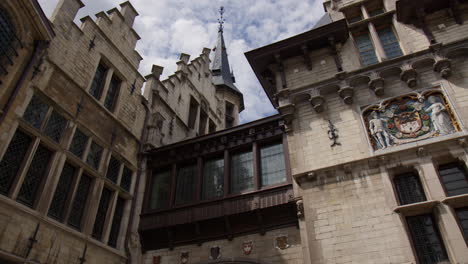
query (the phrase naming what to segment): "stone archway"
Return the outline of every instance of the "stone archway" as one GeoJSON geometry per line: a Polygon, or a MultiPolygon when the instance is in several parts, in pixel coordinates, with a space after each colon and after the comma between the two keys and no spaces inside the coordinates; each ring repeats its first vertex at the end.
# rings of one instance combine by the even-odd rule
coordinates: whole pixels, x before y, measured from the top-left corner
{"type": "Polygon", "coordinates": [[[221,258],[223,259],[215,260],[204,261],[197,263],[200,264],[269,264],[269,263],[257,260],[245,258],[221,258]]]}

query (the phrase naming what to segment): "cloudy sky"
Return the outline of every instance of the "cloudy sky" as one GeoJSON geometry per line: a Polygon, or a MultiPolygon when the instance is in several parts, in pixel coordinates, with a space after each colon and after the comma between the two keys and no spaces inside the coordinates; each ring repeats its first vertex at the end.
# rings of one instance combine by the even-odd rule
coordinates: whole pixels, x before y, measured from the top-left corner
{"type": "MultiPolygon", "coordinates": [[[[219,15],[218,10],[220,6],[225,6],[225,28],[224,32],[230,63],[236,77],[236,85],[244,93],[245,109],[241,114],[241,122],[247,122],[276,113],[263,91],[244,55],[245,52],[300,33],[311,29],[323,13],[322,0],[230,0],[130,0],[141,16],[136,19],[134,27],[142,38],[137,45],[137,50],[144,58],[140,66],[140,72],[144,75],[148,74],[153,63],[164,67],[163,77],[170,75],[176,68],[176,63],[181,52],[190,54],[192,59],[198,56],[204,47],[213,48],[216,42],[218,24],[217,19],[219,15]]],[[[79,24],[79,18],[116,7],[125,0],[82,0],[86,6],[80,10],[75,21],[79,24]]],[[[49,17],[59,0],[38,0],[46,13],[49,17]]]]}

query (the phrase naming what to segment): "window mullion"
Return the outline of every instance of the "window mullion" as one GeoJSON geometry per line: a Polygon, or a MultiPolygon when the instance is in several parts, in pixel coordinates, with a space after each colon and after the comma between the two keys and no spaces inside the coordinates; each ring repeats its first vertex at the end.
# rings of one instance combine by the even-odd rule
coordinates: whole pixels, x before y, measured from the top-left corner
{"type": "Polygon", "coordinates": [[[91,184],[90,190],[88,193],[89,197],[89,201],[94,201],[86,204],[83,216],[83,220],[82,231],[85,235],[89,235],[92,236],[95,221],[99,207],[99,205],[104,187],[104,181],[101,179],[94,178],[92,183],[91,184]]]}
{"type": "Polygon", "coordinates": [[[174,207],[175,203],[176,192],[177,184],[177,166],[174,162],[174,164],[172,164],[171,173],[171,186],[169,206],[167,207],[171,208],[174,207]]]}
{"type": "Polygon", "coordinates": [[[253,172],[254,188],[255,190],[259,190],[261,185],[260,182],[260,175],[259,177],[260,172],[260,168],[259,161],[260,163],[259,154],[258,142],[253,142],[252,146],[253,162],[253,167],[254,171],[253,172]]]}
{"type": "Polygon", "coordinates": [[[13,183],[11,189],[11,196],[10,196],[12,200],[16,200],[17,197],[27,172],[30,165],[37,149],[40,143],[40,139],[36,137],[33,141],[32,146],[29,151],[27,155],[26,153],[26,158],[24,163],[20,170],[20,171],[13,183]]]}
{"type": "Polygon", "coordinates": [[[374,25],[372,22],[369,22],[368,25],[370,36],[375,48],[376,54],[380,62],[387,60],[387,56],[386,55],[382,44],[380,41],[378,34],[374,25]]]}
{"type": "Polygon", "coordinates": [[[195,201],[200,201],[201,199],[202,190],[203,176],[203,161],[202,157],[198,157],[197,160],[196,178],[195,185],[196,188],[195,193],[195,201]]]}
{"type": "Polygon", "coordinates": [[[105,76],[105,80],[102,88],[101,95],[99,101],[102,103],[104,103],[105,99],[107,96],[107,92],[108,92],[111,80],[114,73],[114,71],[112,67],[110,67],[107,71],[105,76]]]}
{"type": "Polygon", "coordinates": [[[75,198],[79,183],[83,174],[83,168],[77,166],[78,170],[76,173],[76,176],[74,180],[72,190],[71,188],[71,193],[68,200],[66,201],[65,208],[66,208],[64,214],[63,220],[62,222],[67,224],[70,213],[70,212],[72,208],[72,204],[75,198]]]}
{"type": "Polygon", "coordinates": [[[368,19],[370,17],[366,7],[364,6],[366,5],[361,5],[361,10],[363,17],[363,19],[368,19]]]}
{"type": "Polygon", "coordinates": [[[103,229],[102,237],[101,241],[106,244],[108,243],[108,240],[110,235],[111,227],[113,220],[115,212],[115,208],[117,201],[118,196],[118,192],[116,191],[114,191],[112,195],[111,201],[110,201],[108,210],[107,215],[103,229]]]}
{"type": "Polygon", "coordinates": [[[228,150],[224,150],[224,186],[223,197],[225,197],[230,194],[230,176],[231,178],[230,171],[230,154],[228,150]]]}

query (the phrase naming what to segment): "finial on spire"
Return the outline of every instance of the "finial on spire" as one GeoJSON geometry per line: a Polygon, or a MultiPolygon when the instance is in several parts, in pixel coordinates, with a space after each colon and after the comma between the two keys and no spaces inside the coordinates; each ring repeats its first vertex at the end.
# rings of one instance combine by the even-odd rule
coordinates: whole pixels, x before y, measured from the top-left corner
{"type": "Polygon", "coordinates": [[[219,25],[219,29],[218,32],[223,32],[223,25],[225,21],[225,20],[223,16],[224,12],[224,8],[222,5],[219,9],[220,18],[218,20],[219,25]]]}

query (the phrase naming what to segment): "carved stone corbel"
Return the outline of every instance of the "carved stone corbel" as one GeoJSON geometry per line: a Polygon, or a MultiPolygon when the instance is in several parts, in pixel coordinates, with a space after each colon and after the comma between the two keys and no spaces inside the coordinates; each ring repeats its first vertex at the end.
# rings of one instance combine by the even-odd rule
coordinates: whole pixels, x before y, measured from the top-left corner
{"type": "Polygon", "coordinates": [[[381,96],[384,95],[384,80],[382,77],[381,78],[377,72],[372,72],[369,77],[370,77],[370,80],[368,84],[370,90],[372,90],[377,96],[381,96]]]}
{"type": "Polygon", "coordinates": [[[342,98],[344,103],[349,105],[353,103],[354,88],[349,85],[346,81],[343,81],[341,85],[340,84],[340,88],[338,91],[339,96],[342,98]]]}
{"type": "Polygon", "coordinates": [[[304,61],[305,64],[307,69],[310,71],[312,70],[312,63],[309,55],[309,51],[307,45],[305,45],[305,44],[301,46],[301,49],[304,61]]]}
{"type": "Polygon", "coordinates": [[[288,132],[292,130],[291,124],[293,119],[294,119],[295,105],[290,103],[290,104],[283,105],[278,107],[277,109],[282,117],[284,121],[285,131],[288,132]]]}
{"type": "Polygon", "coordinates": [[[417,78],[418,74],[411,64],[406,63],[401,66],[402,73],[401,71],[400,78],[401,80],[407,83],[408,87],[412,88],[416,87],[417,83],[417,78]]]}
{"type": "Polygon", "coordinates": [[[433,66],[433,70],[441,75],[442,78],[446,79],[451,76],[452,72],[451,65],[451,60],[445,57],[440,55],[436,55],[434,59],[435,59],[435,61],[433,66]]]}
{"type": "Polygon", "coordinates": [[[297,215],[299,219],[303,219],[304,217],[304,211],[303,198],[301,197],[296,197],[295,199],[296,203],[297,215]]]}
{"type": "Polygon", "coordinates": [[[309,93],[310,97],[309,101],[314,109],[317,113],[320,113],[324,111],[324,105],[325,99],[322,95],[321,97],[320,90],[318,89],[314,89],[309,93]]]}

